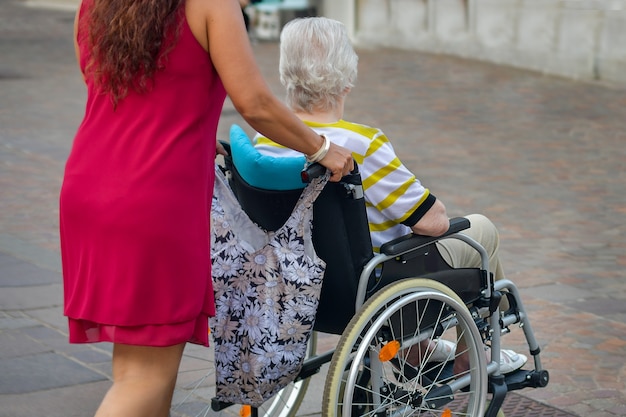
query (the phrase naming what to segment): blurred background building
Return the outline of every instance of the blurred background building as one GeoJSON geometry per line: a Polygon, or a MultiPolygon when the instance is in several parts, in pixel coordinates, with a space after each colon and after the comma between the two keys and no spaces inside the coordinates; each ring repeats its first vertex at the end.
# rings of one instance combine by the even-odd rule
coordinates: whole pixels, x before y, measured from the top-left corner
{"type": "MultiPolygon", "coordinates": [[[[253,36],[260,40],[276,40],[284,23],[293,17],[317,14],[340,20],[349,28],[351,36],[358,47],[392,47],[453,55],[523,68],[579,79],[597,80],[626,85],[626,0],[263,0],[249,6],[248,10],[255,25],[253,36]]],[[[26,0],[31,3],[48,3],[63,7],[75,7],[79,0],[26,0]]]]}
{"type": "Polygon", "coordinates": [[[620,0],[353,0],[328,1],[326,13],[348,23],[359,46],[374,45],[390,46],[450,54],[575,78],[601,80],[626,84],[626,1],[620,0]]]}

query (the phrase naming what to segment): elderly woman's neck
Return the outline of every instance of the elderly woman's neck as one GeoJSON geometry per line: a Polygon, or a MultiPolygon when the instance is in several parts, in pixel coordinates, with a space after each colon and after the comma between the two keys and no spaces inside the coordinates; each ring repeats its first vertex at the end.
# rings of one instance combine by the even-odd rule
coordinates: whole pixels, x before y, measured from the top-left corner
{"type": "Polygon", "coordinates": [[[295,112],[296,115],[302,120],[313,122],[322,123],[334,123],[340,120],[343,116],[343,112],[329,111],[316,111],[311,113],[307,112],[295,112]]]}
{"type": "Polygon", "coordinates": [[[311,113],[301,112],[296,112],[296,116],[297,116],[302,120],[306,120],[307,122],[326,123],[333,123],[337,122],[341,119],[341,115],[334,112],[315,112],[311,113]]]}
{"type": "Polygon", "coordinates": [[[343,97],[337,104],[334,108],[330,109],[315,109],[311,112],[299,111],[295,111],[295,114],[302,120],[320,123],[335,123],[343,118],[344,108],[344,102],[343,97]]]}

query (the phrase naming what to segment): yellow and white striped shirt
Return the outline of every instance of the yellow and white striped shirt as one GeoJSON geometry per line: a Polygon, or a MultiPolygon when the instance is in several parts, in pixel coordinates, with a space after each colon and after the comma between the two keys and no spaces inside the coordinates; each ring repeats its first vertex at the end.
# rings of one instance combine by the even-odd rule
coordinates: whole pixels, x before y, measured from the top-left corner
{"type": "MultiPolygon", "coordinates": [[[[318,133],[324,135],[331,141],[352,151],[353,158],[358,165],[362,179],[370,231],[374,250],[377,251],[383,243],[411,232],[407,225],[414,225],[433,204],[436,199],[403,164],[396,155],[392,146],[382,131],[368,126],[341,120],[334,123],[320,123],[305,121],[306,124],[318,133]]],[[[262,154],[280,157],[299,156],[303,154],[278,144],[269,139],[257,134],[254,140],[255,147],[262,154]]]]}

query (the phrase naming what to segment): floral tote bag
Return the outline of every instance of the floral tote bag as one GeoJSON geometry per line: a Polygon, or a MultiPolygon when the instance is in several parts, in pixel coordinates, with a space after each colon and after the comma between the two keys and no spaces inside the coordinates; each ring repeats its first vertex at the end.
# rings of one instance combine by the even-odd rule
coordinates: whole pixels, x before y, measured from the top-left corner
{"type": "Polygon", "coordinates": [[[216,398],[221,401],[237,404],[246,404],[257,407],[295,379],[301,368],[313,327],[320,295],[325,264],[315,253],[311,239],[312,205],[328,180],[329,174],[315,180],[305,188],[290,216],[283,226],[274,232],[267,232],[251,221],[239,204],[220,169],[216,167],[216,179],[211,209],[212,227],[211,258],[216,304],[216,315],[211,322],[215,353],[216,381],[216,398]]]}

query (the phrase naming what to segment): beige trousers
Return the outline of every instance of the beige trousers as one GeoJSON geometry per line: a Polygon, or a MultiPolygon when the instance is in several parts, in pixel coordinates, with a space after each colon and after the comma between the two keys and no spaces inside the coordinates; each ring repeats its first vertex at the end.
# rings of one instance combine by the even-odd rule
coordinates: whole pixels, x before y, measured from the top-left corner
{"type": "MultiPolygon", "coordinates": [[[[474,239],[484,247],[489,257],[489,267],[490,271],[494,276],[494,280],[498,280],[505,277],[498,255],[499,245],[499,235],[496,227],[488,218],[480,214],[470,214],[472,215],[463,216],[470,220],[471,227],[461,232],[474,239]]],[[[463,241],[456,239],[444,239],[436,244],[443,258],[451,266],[457,268],[469,268],[481,266],[481,261],[480,254],[474,249],[463,241]]],[[[500,306],[501,311],[508,309],[508,301],[503,297],[500,306]]]]}

